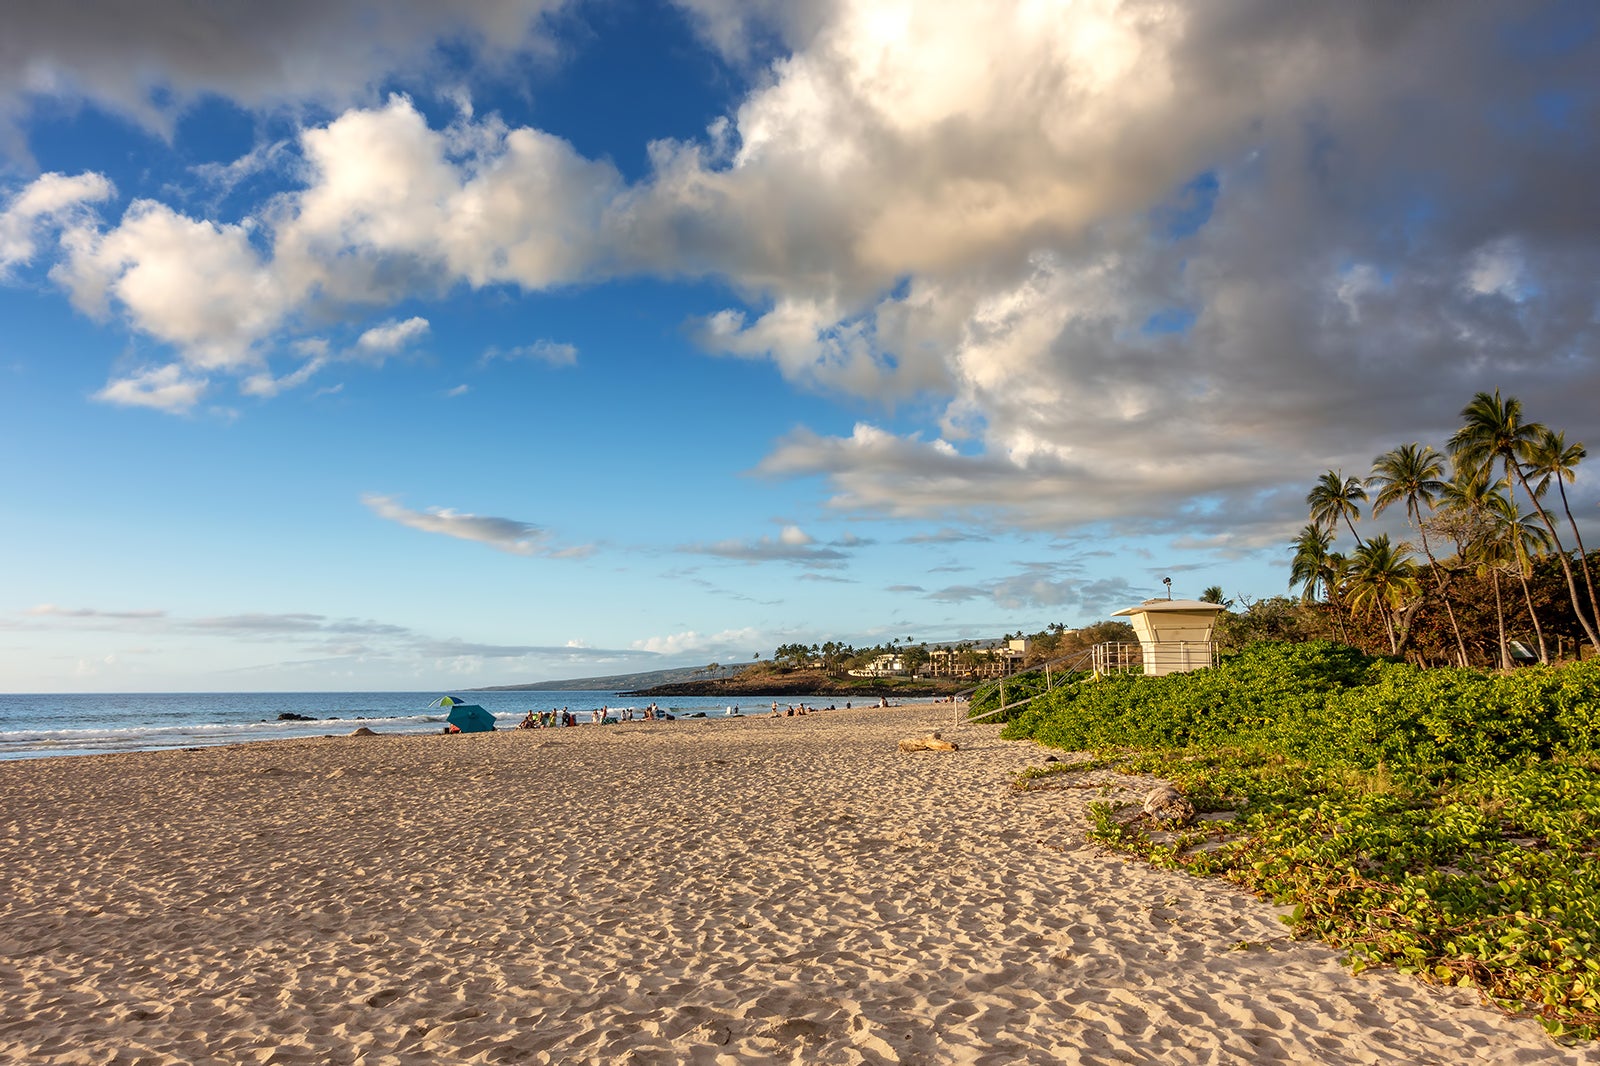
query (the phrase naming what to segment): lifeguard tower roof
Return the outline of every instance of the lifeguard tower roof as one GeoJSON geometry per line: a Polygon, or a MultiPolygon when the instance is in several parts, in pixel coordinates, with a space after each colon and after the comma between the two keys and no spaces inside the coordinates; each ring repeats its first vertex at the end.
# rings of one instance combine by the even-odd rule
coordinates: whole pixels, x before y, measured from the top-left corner
{"type": "Polygon", "coordinates": [[[1113,612],[1113,616],[1131,616],[1142,612],[1161,611],[1185,611],[1220,612],[1226,608],[1222,605],[1196,600],[1155,598],[1143,601],[1140,605],[1113,612]]]}
{"type": "Polygon", "coordinates": [[[1144,600],[1140,605],[1114,612],[1112,617],[1129,617],[1142,648],[1143,670],[1146,676],[1159,676],[1211,666],[1215,661],[1213,634],[1216,615],[1226,609],[1221,605],[1195,600],[1157,599],[1144,600]]]}

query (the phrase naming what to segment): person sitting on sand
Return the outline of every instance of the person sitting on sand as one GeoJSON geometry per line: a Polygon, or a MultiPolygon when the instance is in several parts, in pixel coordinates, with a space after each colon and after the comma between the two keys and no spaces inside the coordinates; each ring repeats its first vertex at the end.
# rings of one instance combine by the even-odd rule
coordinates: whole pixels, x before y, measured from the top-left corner
{"type": "Polygon", "coordinates": [[[530,729],[535,728],[535,711],[529,710],[524,718],[517,726],[518,729],[530,729]]]}

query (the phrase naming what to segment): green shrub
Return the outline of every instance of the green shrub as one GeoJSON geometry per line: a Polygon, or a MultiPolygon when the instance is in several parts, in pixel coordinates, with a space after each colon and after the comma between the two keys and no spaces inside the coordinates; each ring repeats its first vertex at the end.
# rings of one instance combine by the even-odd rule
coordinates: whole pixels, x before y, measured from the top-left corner
{"type": "Polygon", "coordinates": [[[1156,843],[1136,819],[1103,804],[1093,810],[1092,839],[1192,873],[1226,878],[1294,907],[1291,925],[1345,950],[1355,968],[1383,964],[1437,983],[1472,985],[1507,1010],[1533,1012],[1557,1036],[1590,1038],[1600,1032],[1600,662],[1525,668],[1504,674],[1412,667],[1330,643],[1252,645],[1207,670],[1158,678],[1127,677],[1078,682],[1038,698],[1002,734],[1065,749],[1094,750],[1130,770],[1168,776],[1200,809],[1239,811],[1232,824],[1210,823],[1156,843]],[[1220,834],[1211,847],[1190,851],[1192,843],[1220,834]]]}

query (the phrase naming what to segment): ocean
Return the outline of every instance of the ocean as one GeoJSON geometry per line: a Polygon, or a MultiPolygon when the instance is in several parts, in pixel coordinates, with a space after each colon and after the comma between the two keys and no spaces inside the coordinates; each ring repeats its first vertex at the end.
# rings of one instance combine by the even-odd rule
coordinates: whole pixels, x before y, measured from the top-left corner
{"type": "MultiPolygon", "coordinates": [[[[446,692],[70,694],[0,694],[0,760],[225,745],[239,742],[346,734],[362,726],[384,733],[428,733],[442,730],[447,709],[429,706],[446,692]],[[312,721],[279,721],[284,712],[310,716],[312,721]]],[[[514,728],[527,712],[565,708],[580,716],[582,726],[589,726],[591,711],[603,707],[642,710],[653,700],[614,692],[578,691],[477,692],[458,690],[447,693],[492,711],[500,729],[514,728]]],[[[775,699],[781,708],[796,703],[826,707],[836,702],[830,697],[762,696],[734,697],[679,697],[652,701],[677,717],[728,717],[737,707],[747,714],[767,713],[775,699]]]]}

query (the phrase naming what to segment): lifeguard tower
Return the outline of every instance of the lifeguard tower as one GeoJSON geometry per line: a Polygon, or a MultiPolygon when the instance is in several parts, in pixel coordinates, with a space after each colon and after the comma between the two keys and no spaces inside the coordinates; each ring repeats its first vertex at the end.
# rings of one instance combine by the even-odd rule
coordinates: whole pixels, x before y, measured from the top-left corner
{"type": "Polygon", "coordinates": [[[1114,612],[1112,617],[1127,617],[1136,632],[1138,643],[1115,642],[1096,645],[1093,650],[1093,668],[1096,675],[1130,672],[1141,665],[1144,676],[1162,676],[1214,666],[1216,659],[1216,647],[1213,639],[1216,615],[1225,609],[1222,605],[1193,600],[1158,599],[1144,600],[1140,605],[1114,612]]]}

